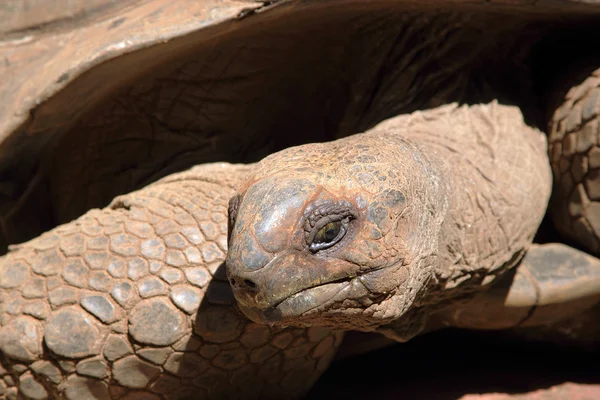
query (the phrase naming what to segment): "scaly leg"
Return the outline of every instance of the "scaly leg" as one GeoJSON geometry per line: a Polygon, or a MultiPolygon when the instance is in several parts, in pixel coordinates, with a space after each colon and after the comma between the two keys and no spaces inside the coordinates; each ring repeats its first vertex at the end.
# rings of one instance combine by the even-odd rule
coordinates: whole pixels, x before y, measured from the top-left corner
{"type": "Polygon", "coordinates": [[[342,337],[324,329],[283,329],[252,323],[236,311],[232,294],[224,273],[227,226],[227,206],[236,186],[249,167],[213,163],[167,177],[139,191],[118,197],[106,209],[90,211],[75,221],[58,227],[29,242],[14,247],[0,259],[0,397],[10,399],[25,398],[108,399],[261,398],[301,397],[327,367],[342,337]]]}
{"type": "MultiPolygon", "coordinates": [[[[519,327],[539,327],[545,331],[553,327],[564,327],[564,321],[586,315],[598,309],[600,302],[600,260],[578,250],[562,244],[551,243],[543,245],[533,245],[516,269],[491,287],[477,294],[469,301],[444,310],[440,313],[442,324],[474,329],[501,329],[519,327]]],[[[589,319],[592,323],[600,328],[596,319],[589,319]]]]}

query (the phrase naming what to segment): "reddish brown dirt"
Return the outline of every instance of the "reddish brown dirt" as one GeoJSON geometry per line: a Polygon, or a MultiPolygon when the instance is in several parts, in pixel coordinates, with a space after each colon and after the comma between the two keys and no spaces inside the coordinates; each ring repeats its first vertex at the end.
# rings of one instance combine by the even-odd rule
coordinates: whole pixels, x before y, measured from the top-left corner
{"type": "Polygon", "coordinates": [[[567,382],[563,384],[558,385],[545,389],[541,389],[527,393],[519,394],[494,393],[484,394],[471,394],[463,396],[460,400],[555,400],[559,399],[580,400],[595,400],[600,399],[600,385],[588,384],[583,384],[567,382]]]}

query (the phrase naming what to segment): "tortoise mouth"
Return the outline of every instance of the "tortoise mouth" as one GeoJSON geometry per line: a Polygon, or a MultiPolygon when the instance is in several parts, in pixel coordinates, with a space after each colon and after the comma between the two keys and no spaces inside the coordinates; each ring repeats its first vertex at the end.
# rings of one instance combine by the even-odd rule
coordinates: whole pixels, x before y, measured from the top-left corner
{"type": "Polygon", "coordinates": [[[303,289],[280,300],[272,305],[263,308],[237,302],[239,309],[251,320],[255,322],[269,325],[305,327],[310,326],[316,326],[363,330],[367,326],[376,326],[385,322],[379,318],[371,317],[367,309],[375,305],[380,305],[395,293],[371,293],[362,281],[372,273],[380,270],[376,269],[354,277],[347,277],[303,289]],[[357,321],[351,317],[356,314],[361,314],[362,321],[357,321]],[[360,322],[361,326],[355,326],[356,322],[360,322]]]}
{"type": "Polygon", "coordinates": [[[336,296],[343,294],[345,290],[351,287],[352,283],[356,278],[347,278],[335,282],[327,283],[301,290],[271,306],[267,308],[262,309],[255,307],[251,307],[240,304],[241,310],[252,320],[256,322],[269,324],[286,325],[286,322],[291,321],[298,322],[298,316],[302,319],[310,319],[311,314],[321,313],[333,307],[336,302],[336,296]]]}

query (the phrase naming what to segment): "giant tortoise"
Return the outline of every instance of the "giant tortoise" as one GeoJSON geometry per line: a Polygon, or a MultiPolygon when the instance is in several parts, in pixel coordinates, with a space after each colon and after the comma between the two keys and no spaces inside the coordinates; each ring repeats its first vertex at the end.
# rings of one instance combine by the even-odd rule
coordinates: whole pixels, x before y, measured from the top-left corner
{"type": "Polygon", "coordinates": [[[0,45],[0,245],[6,254],[0,259],[0,394],[3,398],[130,399],[243,398],[301,398],[331,362],[346,330],[378,332],[398,342],[448,326],[477,329],[520,329],[523,334],[597,344],[600,287],[600,219],[600,68],[600,51],[590,43],[600,40],[600,8],[592,0],[509,1],[228,1],[45,1],[2,5],[0,45]]]}

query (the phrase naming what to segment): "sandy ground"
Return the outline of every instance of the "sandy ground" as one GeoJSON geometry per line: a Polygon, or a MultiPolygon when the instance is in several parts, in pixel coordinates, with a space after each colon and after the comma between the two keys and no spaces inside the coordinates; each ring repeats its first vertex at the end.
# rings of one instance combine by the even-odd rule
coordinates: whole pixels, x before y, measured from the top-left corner
{"type": "Polygon", "coordinates": [[[419,337],[406,344],[400,344],[358,357],[334,363],[310,393],[309,399],[365,399],[488,400],[600,400],[600,353],[588,350],[562,347],[545,343],[517,341],[495,333],[475,333],[460,331],[445,331],[419,337]]]}

